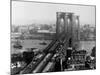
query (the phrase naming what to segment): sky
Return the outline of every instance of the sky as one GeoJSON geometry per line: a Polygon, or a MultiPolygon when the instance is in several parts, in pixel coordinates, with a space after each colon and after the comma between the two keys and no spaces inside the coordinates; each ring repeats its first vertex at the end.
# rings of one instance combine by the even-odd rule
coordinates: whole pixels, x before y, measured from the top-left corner
{"type": "Polygon", "coordinates": [[[80,20],[80,24],[88,24],[95,25],[95,8],[94,6],[90,6],[76,5],[62,4],[58,4],[44,3],[28,2],[16,1],[12,1],[12,8],[11,6],[12,10],[12,25],[21,25],[32,24],[36,23],[34,24],[56,24],[56,12],[71,12],[75,14],[75,15],[79,15],[80,17],[79,16],[80,20]]]}

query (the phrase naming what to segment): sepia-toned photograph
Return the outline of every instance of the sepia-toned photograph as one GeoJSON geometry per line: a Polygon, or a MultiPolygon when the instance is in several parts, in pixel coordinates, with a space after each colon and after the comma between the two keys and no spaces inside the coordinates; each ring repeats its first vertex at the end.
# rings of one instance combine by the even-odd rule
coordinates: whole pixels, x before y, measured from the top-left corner
{"type": "Polygon", "coordinates": [[[96,6],[94,5],[86,5],[76,4],[58,3],[40,2],[32,1],[16,0],[12,0],[11,3],[11,29],[10,43],[11,47],[10,54],[10,65],[11,75],[29,74],[42,73],[59,72],[76,71],[91,70],[95,70],[96,68],[96,6]]]}

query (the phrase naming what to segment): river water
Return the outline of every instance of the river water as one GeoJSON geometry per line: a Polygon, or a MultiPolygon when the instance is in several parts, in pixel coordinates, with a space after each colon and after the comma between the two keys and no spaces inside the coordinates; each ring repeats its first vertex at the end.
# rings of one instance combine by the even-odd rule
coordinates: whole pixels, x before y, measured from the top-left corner
{"type": "Polygon", "coordinates": [[[90,54],[93,47],[96,46],[96,42],[94,41],[80,41],[79,46],[79,50],[83,50],[83,49],[87,51],[88,53],[89,54],[90,54]]]}
{"type": "Polygon", "coordinates": [[[28,48],[36,48],[42,50],[46,48],[51,42],[53,40],[38,40],[34,39],[36,40],[21,40],[21,45],[24,47],[21,49],[17,49],[13,48],[13,45],[14,43],[11,44],[11,54],[18,53],[20,53],[24,51],[28,48]],[[43,43],[44,41],[46,44],[47,45],[42,45],[39,43],[43,43]]]}
{"type": "MultiPolygon", "coordinates": [[[[23,40],[21,44],[23,47],[23,49],[14,49],[11,45],[11,54],[16,53],[20,53],[21,51],[26,49],[27,48],[37,48],[41,50],[45,49],[51,42],[53,40],[23,40]],[[43,43],[41,42],[45,41],[46,45],[42,45],[38,43],[43,43]]],[[[92,49],[96,44],[96,42],[94,41],[80,41],[79,46],[79,50],[84,50],[82,49],[86,50],[90,55],[92,49]]]]}

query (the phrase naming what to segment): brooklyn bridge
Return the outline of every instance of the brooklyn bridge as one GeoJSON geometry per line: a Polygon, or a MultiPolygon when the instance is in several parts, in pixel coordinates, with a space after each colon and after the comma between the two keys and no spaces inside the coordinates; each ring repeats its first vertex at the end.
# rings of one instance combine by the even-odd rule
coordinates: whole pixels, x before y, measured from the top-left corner
{"type": "Polygon", "coordinates": [[[80,70],[91,69],[95,69],[95,61],[93,60],[91,64],[87,63],[86,60],[87,62],[86,54],[87,54],[86,50],[81,50],[79,49],[80,35],[80,25],[79,16],[74,14],[75,13],[65,12],[57,12],[56,15],[56,36],[53,40],[43,51],[40,57],[38,57],[38,61],[34,56],[34,53],[30,52],[29,57],[30,58],[28,58],[28,54],[25,58],[30,59],[31,59],[27,66],[26,66],[22,69],[21,70],[16,72],[17,73],[12,72],[12,75],[15,74],[22,74],[37,73],[54,72],[63,71],[80,70]]]}

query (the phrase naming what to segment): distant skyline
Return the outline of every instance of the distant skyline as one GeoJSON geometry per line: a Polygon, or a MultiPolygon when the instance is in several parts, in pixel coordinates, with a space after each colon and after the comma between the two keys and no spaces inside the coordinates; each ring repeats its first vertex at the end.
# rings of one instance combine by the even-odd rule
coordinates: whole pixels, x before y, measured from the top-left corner
{"type": "Polygon", "coordinates": [[[39,3],[32,2],[12,1],[12,24],[17,25],[22,25],[33,24],[31,23],[36,24],[56,24],[56,12],[72,12],[76,14],[74,15],[79,15],[80,17],[80,24],[88,24],[95,25],[95,7],[93,6],[89,6],[71,5],[67,4],[69,5],[65,4],[67,5],[63,4],[59,4],[39,3]]]}

